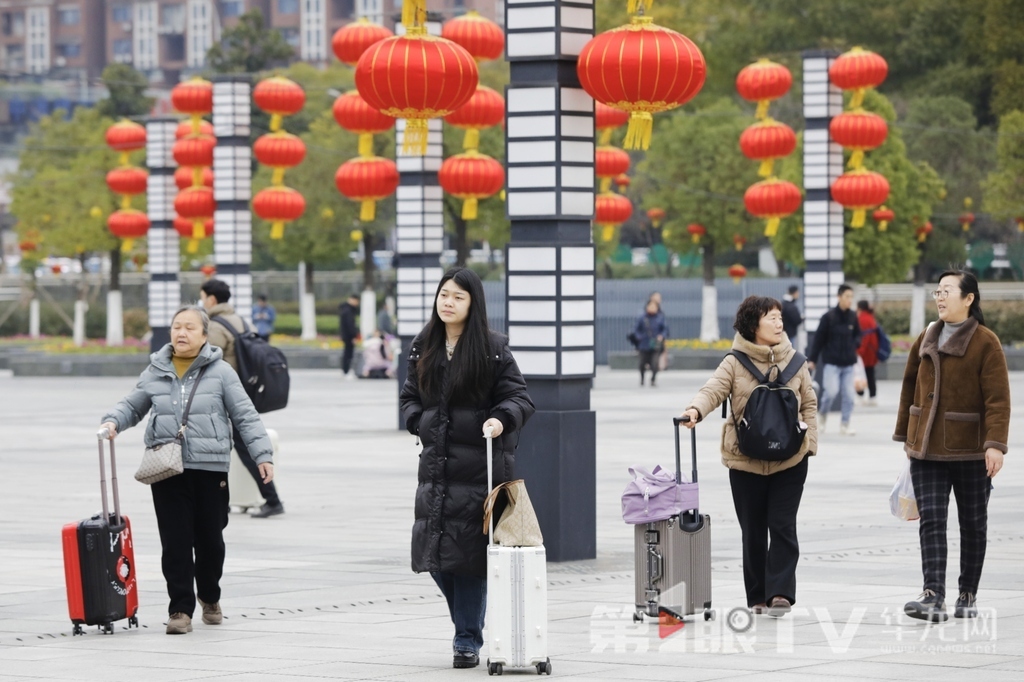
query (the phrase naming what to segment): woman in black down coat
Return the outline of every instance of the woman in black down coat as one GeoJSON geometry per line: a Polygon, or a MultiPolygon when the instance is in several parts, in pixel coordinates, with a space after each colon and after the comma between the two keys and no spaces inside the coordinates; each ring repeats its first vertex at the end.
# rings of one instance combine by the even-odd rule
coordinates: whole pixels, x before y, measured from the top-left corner
{"type": "Polygon", "coordinates": [[[483,506],[487,491],[485,430],[493,429],[493,484],[511,480],[518,432],[535,410],[522,376],[504,337],[488,328],[483,287],[478,275],[466,268],[453,268],[445,274],[439,284],[430,321],[414,340],[409,353],[409,372],[399,400],[408,430],[422,441],[412,538],[412,570],[430,574],[446,597],[456,632],[453,642],[454,668],[470,668],[479,664],[486,605],[486,535],[482,532],[483,506]]]}

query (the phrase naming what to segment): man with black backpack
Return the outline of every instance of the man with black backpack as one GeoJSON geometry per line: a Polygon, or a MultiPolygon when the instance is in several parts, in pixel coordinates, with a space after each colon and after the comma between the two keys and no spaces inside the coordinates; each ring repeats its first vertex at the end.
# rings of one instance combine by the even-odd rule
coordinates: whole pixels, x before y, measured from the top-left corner
{"type": "MultiPolygon", "coordinates": [[[[237,345],[239,335],[252,331],[229,303],[231,292],[227,283],[217,279],[211,279],[202,284],[201,291],[202,303],[211,319],[208,336],[208,344],[222,349],[224,360],[244,379],[240,370],[239,355],[237,345]]],[[[274,482],[264,483],[259,473],[258,467],[251,457],[239,433],[234,428],[233,435],[233,443],[240,460],[253,477],[265,502],[259,511],[251,515],[255,518],[265,518],[285,513],[277,491],[274,482]]]]}

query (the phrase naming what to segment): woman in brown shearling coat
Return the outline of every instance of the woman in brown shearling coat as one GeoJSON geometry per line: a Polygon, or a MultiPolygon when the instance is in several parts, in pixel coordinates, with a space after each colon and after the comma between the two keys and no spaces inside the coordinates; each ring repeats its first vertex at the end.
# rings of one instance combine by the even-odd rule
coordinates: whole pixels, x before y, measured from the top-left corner
{"type": "Polygon", "coordinates": [[[1010,393],[1006,360],[998,337],[984,325],[977,279],[971,273],[954,270],[944,272],[934,293],[940,319],[921,334],[911,349],[903,381],[894,439],[905,444],[904,449],[911,461],[911,474],[920,517],[919,530],[925,591],[917,599],[904,605],[907,616],[940,623],[948,618],[944,601],[947,552],[946,532],[950,489],[956,496],[961,536],[961,568],[954,616],[971,618],[977,616],[976,596],[985,557],[987,538],[987,508],[992,478],[1000,471],[1007,448],[1010,411],[1010,393]]]}
{"type": "MultiPolygon", "coordinates": [[[[748,605],[753,611],[778,617],[788,612],[795,601],[795,574],[799,556],[796,519],[808,468],[807,457],[815,454],[817,447],[816,415],[817,403],[809,370],[804,365],[787,384],[797,395],[801,420],[807,427],[800,450],[787,460],[775,461],[754,459],[741,453],[733,419],[724,422],[721,447],[722,462],[728,468],[735,509],[742,532],[744,581],[748,605]]],[[[747,355],[760,372],[774,380],[792,361],[805,362],[796,352],[783,330],[781,303],[773,298],[750,296],[740,304],[734,326],[737,332],[732,348],[747,355]]],[[[760,382],[732,355],[728,354],[683,414],[691,419],[684,423],[689,429],[729,399],[735,419],[741,421],[749,396],[760,382]]]]}

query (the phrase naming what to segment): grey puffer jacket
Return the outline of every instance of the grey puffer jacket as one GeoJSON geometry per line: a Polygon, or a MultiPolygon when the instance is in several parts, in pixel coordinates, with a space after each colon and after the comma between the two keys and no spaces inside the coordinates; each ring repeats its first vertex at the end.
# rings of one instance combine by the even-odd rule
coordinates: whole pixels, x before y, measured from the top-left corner
{"type": "Polygon", "coordinates": [[[172,441],[180,428],[183,404],[188,398],[200,368],[208,366],[196,391],[184,440],[183,457],[185,468],[224,472],[228,472],[232,445],[232,423],[237,427],[252,457],[258,463],[272,463],[272,445],[260,418],[234,370],[222,358],[222,350],[206,343],[182,380],[178,378],[171,359],[172,346],[168,344],[151,355],[149,367],[141,374],[137,386],[104,417],[100,422],[115,422],[119,433],[141,421],[152,410],[145,436],[146,447],[172,441]]]}

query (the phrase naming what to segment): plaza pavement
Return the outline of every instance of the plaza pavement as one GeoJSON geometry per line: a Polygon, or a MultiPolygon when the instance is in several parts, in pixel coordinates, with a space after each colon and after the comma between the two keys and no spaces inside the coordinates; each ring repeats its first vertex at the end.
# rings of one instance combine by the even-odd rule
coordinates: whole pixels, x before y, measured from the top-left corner
{"type": "MultiPolygon", "coordinates": [[[[227,620],[217,628],[196,621],[194,633],[171,638],[163,633],[166,599],[159,567],[159,543],[148,489],[130,478],[142,451],[140,426],[118,437],[123,508],[134,521],[142,629],[101,636],[93,627],[82,637],[69,636],[59,535],[61,526],[99,509],[95,431],[102,412],[133,386],[131,379],[0,378],[0,680],[223,680],[238,681],[483,679],[487,669],[452,671],[448,610],[429,577],[410,573],[409,545],[417,449],[414,438],[395,430],[396,390],[392,381],[343,382],[335,371],[298,371],[293,374],[291,406],[265,418],[282,436],[277,480],[288,513],[262,521],[233,514],[226,532],[228,551],[222,601],[227,620]]],[[[985,619],[931,626],[901,617],[902,604],[920,591],[916,525],[889,516],[887,498],[902,458],[890,437],[898,385],[882,382],[878,408],[859,408],[854,415],[855,438],[839,438],[834,418],[811,465],[799,519],[802,552],[796,611],[780,621],[758,616],[750,629],[739,634],[725,625],[730,609],[743,606],[740,541],[726,476],[717,453],[721,419],[716,413],[698,431],[703,507],[713,518],[713,586],[717,621],[688,623],[680,632],[661,640],[656,626],[632,624],[633,574],[632,531],[619,517],[619,500],[631,463],[672,465],[672,417],[707,377],[704,372],[667,372],[656,389],[638,387],[634,373],[600,370],[591,396],[597,413],[597,560],[549,565],[550,653],[554,676],[590,680],[750,680],[897,679],[1019,681],[1024,675],[1024,466],[1020,465],[1022,421],[1014,419],[1010,453],[991,498],[988,554],[979,600],[985,619]]],[[[952,521],[949,594],[955,600],[959,541],[952,521]]],[[[1015,404],[1024,404],[1024,374],[1011,376],[1015,404]]]]}

